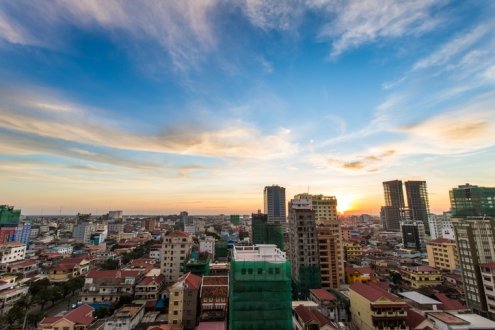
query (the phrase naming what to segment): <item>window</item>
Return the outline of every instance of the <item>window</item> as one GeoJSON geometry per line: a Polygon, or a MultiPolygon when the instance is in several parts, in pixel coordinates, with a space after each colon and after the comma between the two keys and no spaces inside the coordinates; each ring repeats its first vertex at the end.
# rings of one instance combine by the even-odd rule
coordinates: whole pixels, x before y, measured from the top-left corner
{"type": "Polygon", "coordinates": [[[179,292],[174,292],[174,296],[179,296],[179,292]]]}
{"type": "Polygon", "coordinates": [[[178,315],[178,311],[174,311],[173,314],[174,315],[178,315]]]}

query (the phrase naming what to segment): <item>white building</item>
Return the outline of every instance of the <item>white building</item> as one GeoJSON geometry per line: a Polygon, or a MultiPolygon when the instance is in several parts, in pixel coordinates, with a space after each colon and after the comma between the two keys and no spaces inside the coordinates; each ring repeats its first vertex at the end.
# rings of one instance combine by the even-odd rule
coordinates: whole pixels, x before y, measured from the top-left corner
{"type": "Polygon", "coordinates": [[[48,250],[53,252],[57,252],[58,254],[65,255],[71,255],[73,252],[73,246],[71,245],[66,244],[64,245],[60,245],[52,247],[51,246],[48,250]]]}
{"type": "Polygon", "coordinates": [[[430,232],[431,239],[442,238],[450,239],[455,240],[454,230],[451,219],[451,212],[445,212],[441,215],[429,214],[428,221],[430,232]]]}
{"type": "Polygon", "coordinates": [[[77,242],[85,243],[89,243],[91,235],[94,231],[94,227],[92,223],[90,222],[82,222],[73,228],[73,237],[76,241],[77,242]]]}
{"type": "Polygon", "coordinates": [[[335,196],[313,195],[306,193],[296,195],[292,201],[294,204],[294,199],[304,200],[308,202],[311,209],[315,211],[315,214],[317,225],[321,224],[332,223],[336,221],[338,216],[337,209],[337,200],[335,196]]]}
{"type": "Polygon", "coordinates": [[[26,259],[25,258],[26,250],[26,245],[18,242],[6,242],[8,243],[4,243],[0,244],[0,252],[1,258],[0,263],[3,264],[26,259]]]}
{"type": "Polygon", "coordinates": [[[182,266],[191,252],[193,244],[192,236],[185,232],[179,231],[175,231],[165,236],[162,244],[160,269],[162,274],[164,275],[167,283],[174,283],[183,274],[182,270],[182,266]]]}
{"type": "Polygon", "coordinates": [[[188,233],[192,235],[195,235],[196,231],[196,228],[194,224],[190,225],[185,225],[184,228],[184,232],[188,233]]]}
{"type": "Polygon", "coordinates": [[[139,306],[137,305],[125,305],[115,311],[111,318],[105,322],[104,330],[132,330],[140,323],[144,316],[144,304],[139,306]]]}
{"type": "Polygon", "coordinates": [[[211,256],[211,260],[214,260],[215,254],[215,238],[208,236],[207,235],[205,239],[200,241],[199,250],[200,253],[204,252],[208,252],[211,256]]]}

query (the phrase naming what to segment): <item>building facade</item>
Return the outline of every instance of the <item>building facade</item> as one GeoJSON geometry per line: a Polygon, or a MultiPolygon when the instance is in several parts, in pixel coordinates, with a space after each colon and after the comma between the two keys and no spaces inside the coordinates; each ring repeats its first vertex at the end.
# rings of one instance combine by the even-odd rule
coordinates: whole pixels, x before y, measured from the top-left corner
{"type": "Polygon", "coordinates": [[[404,197],[402,185],[402,181],[398,180],[389,181],[383,182],[384,193],[385,201],[385,205],[381,209],[381,213],[380,213],[384,229],[384,230],[389,231],[400,231],[401,214],[401,210],[405,208],[404,197]]]}
{"type": "Polygon", "coordinates": [[[174,283],[183,273],[183,267],[191,253],[193,242],[192,237],[190,234],[180,231],[174,231],[164,237],[162,245],[161,256],[162,259],[160,265],[161,274],[163,274],[167,283],[174,283]]]}
{"type": "Polygon", "coordinates": [[[292,274],[292,278],[295,283],[297,294],[300,298],[307,298],[309,295],[309,289],[321,287],[320,266],[320,259],[318,245],[318,235],[316,227],[315,211],[311,209],[309,201],[301,199],[292,199],[289,204],[289,258],[291,262],[292,274]]]}
{"type": "Polygon", "coordinates": [[[197,323],[198,298],[202,279],[198,276],[191,273],[187,273],[179,278],[177,282],[172,285],[169,289],[170,294],[169,307],[169,324],[178,324],[183,325],[184,329],[194,329],[197,323]]]}
{"type": "Polygon", "coordinates": [[[271,186],[266,186],[264,189],[264,213],[268,215],[268,223],[285,223],[287,214],[286,209],[286,205],[285,188],[277,185],[273,185],[271,186]]]}
{"type": "Polygon", "coordinates": [[[457,258],[457,253],[455,241],[443,238],[439,238],[428,241],[426,245],[429,266],[445,271],[452,271],[458,267],[457,258]]]}
{"type": "Polygon", "coordinates": [[[268,220],[268,215],[260,213],[252,214],[251,236],[253,245],[260,244],[275,244],[279,249],[284,250],[284,238],[282,225],[279,223],[270,223],[268,220]]]}
{"type": "Polygon", "coordinates": [[[449,193],[453,218],[454,217],[463,217],[484,216],[495,217],[495,187],[479,187],[475,185],[465,184],[452,189],[449,193]]]}
{"type": "Polygon", "coordinates": [[[429,231],[428,217],[430,213],[429,208],[429,202],[428,198],[426,181],[405,181],[405,187],[407,199],[407,203],[410,213],[412,220],[417,221],[421,221],[424,226],[426,234],[429,234],[430,230],[429,231]]]}

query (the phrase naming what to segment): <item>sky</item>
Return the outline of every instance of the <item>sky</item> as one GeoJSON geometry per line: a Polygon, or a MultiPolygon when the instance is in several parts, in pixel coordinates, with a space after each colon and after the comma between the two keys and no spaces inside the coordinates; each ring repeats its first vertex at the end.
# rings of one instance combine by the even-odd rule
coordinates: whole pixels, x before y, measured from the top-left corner
{"type": "Polygon", "coordinates": [[[250,213],[263,208],[263,187],[274,183],[287,188],[287,198],[302,192],[337,196],[340,211],[377,214],[384,203],[382,182],[393,179],[427,181],[431,212],[449,210],[448,190],[464,183],[495,186],[495,4],[491,1],[420,0],[416,1],[366,0],[314,0],[286,1],[270,0],[124,1],[0,0],[0,204],[16,205],[25,214],[73,214],[79,212],[103,213],[118,208],[129,214],[160,214],[187,211],[191,214],[250,213]]]}

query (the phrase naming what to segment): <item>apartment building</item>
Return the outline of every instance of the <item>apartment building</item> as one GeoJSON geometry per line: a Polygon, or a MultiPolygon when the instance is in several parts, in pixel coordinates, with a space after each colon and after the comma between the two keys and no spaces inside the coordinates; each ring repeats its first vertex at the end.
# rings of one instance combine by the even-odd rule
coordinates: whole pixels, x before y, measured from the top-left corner
{"type": "Polygon", "coordinates": [[[197,304],[202,278],[191,273],[187,273],[179,278],[169,289],[170,294],[169,307],[169,324],[180,324],[184,326],[184,329],[194,329],[197,323],[197,314],[198,308],[197,304]]]}
{"type": "Polygon", "coordinates": [[[140,300],[144,301],[149,300],[157,300],[160,296],[165,287],[166,282],[164,276],[160,274],[161,275],[155,276],[145,276],[136,284],[135,288],[134,299],[136,300],[140,300]]]}
{"type": "Polygon", "coordinates": [[[360,242],[352,240],[347,240],[349,241],[344,242],[344,259],[347,261],[354,261],[359,258],[363,255],[363,248],[360,242]]]}
{"type": "Polygon", "coordinates": [[[395,295],[374,284],[356,283],[350,286],[349,294],[352,322],[358,329],[367,330],[380,330],[387,329],[391,330],[408,329],[407,322],[407,306],[406,302],[395,295]]]}
{"type": "Polygon", "coordinates": [[[427,242],[426,246],[429,266],[439,269],[443,271],[452,271],[458,267],[457,258],[457,253],[455,241],[450,239],[442,238],[438,238],[427,242]]]}
{"type": "Polygon", "coordinates": [[[143,277],[142,273],[139,271],[111,270],[107,271],[97,270],[93,270],[86,275],[84,287],[82,289],[80,293],[80,300],[84,303],[105,303],[110,304],[118,301],[123,296],[133,296],[136,283],[143,277]]]}
{"type": "Polygon", "coordinates": [[[442,274],[440,270],[433,268],[429,266],[414,266],[412,267],[403,267],[400,272],[402,277],[402,280],[409,284],[413,288],[419,288],[429,286],[434,286],[442,284],[442,274]]]}
{"type": "Polygon", "coordinates": [[[180,231],[174,231],[164,237],[161,252],[161,262],[160,266],[161,274],[163,274],[167,283],[174,283],[183,273],[183,267],[192,250],[193,242],[192,237],[190,234],[180,231]]]}
{"type": "Polygon", "coordinates": [[[26,245],[18,242],[7,242],[0,244],[0,264],[4,264],[25,259],[26,249],[26,245]]]}
{"type": "Polygon", "coordinates": [[[229,293],[229,276],[203,276],[200,294],[200,321],[221,321],[226,319],[229,293]]]}
{"type": "Polygon", "coordinates": [[[481,273],[484,294],[488,312],[488,316],[492,319],[495,319],[495,262],[488,263],[484,263],[479,265],[481,273]]]}

